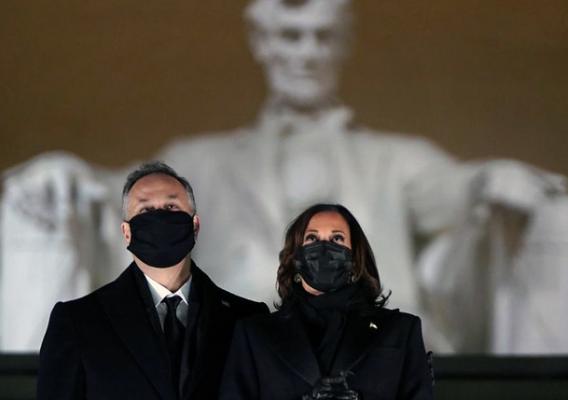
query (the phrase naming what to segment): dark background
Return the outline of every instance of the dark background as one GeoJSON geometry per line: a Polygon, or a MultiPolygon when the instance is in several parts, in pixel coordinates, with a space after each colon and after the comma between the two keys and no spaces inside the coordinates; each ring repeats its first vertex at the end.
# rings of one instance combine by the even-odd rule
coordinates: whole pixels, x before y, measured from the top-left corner
{"type": "MultiPolygon", "coordinates": [[[[242,12],[247,0],[88,1],[34,0],[4,0],[0,1],[0,170],[48,150],[65,149],[98,164],[113,166],[150,156],[171,137],[229,129],[251,122],[263,101],[264,87],[261,72],[248,51],[242,12]]],[[[355,46],[344,72],[342,98],[357,111],[358,120],[376,129],[422,134],[463,159],[500,156],[517,158],[568,175],[568,2],[564,0],[353,0],[356,19],[355,46]]]]}

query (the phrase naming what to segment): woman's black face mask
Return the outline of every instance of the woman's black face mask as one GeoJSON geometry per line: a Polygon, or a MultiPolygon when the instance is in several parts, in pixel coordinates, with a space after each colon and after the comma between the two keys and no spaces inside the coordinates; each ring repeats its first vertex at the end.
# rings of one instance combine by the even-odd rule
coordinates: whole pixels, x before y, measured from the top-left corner
{"type": "Polygon", "coordinates": [[[131,240],[127,249],[142,261],[152,267],[163,268],[174,266],[183,260],[194,247],[195,241],[193,218],[190,214],[181,211],[154,210],[134,216],[129,222],[131,233],[131,240]]]}
{"type": "Polygon", "coordinates": [[[346,247],[330,241],[319,241],[302,246],[296,251],[294,263],[297,271],[308,285],[322,292],[330,292],[338,290],[352,283],[353,266],[352,255],[352,251],[346,247]]]}

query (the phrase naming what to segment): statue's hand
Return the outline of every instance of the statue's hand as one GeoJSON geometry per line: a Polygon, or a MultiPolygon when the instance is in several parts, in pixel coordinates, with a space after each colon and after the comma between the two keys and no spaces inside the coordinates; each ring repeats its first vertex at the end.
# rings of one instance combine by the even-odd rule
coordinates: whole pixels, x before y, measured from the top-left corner
{"type": "Polygon", "coordinates": [[[88,164],[75,156],[60,151],[44,154],[4,172],[2,176],[3,192],[2,204],[15,212],[20,213],[23,218],[27,218],[43,229],[50,230],[56,229],[66,222],[73,213],[86,213],[88,208],[95,202],[101,201],[106,196],[106,191],[103,185],[96,181],[88,164]]]}
{"type": "Polygon", "coordinates": [[[483,203],[491,205],[496,205],[528,214],[532,213],[545,199],[552,195],[566,192],[567,181],[565,177],[545,171],[519,161],[507,160],[498,160],[489,162],[483,166],[476,184],[473,189],[475,197],[483,203]]]}

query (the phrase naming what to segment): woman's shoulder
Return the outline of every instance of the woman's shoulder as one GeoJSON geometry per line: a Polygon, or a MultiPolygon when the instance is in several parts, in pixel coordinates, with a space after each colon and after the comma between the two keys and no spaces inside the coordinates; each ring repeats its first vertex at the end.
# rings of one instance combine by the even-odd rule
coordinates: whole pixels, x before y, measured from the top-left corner
{"type": "Polygon", "coordinates": [[[291,314],[280,310],[267,314],[258,314],[239,320],[236,327],[235,326],[236,335],[244,336],[259,343],[265,342],[266,340],[271,341],[292,330],[297,329],[298,325],[293,314],[291,314]]]}
{"type": "Polygon", "coordinates": [[[288,320],[293,317],[292,313],[288,310],[277,310],[270,313],[258,314],[245,318],[240,321],[241,325],[248,327],[260,327],[268,325],[272,325],[284,323],[288,320]]]}
{"type": "Polygon", "coordinates": [[[419,316],[406,312],[399,310],[401,309],[395,308],[394,309],[383,307],[377,307],[373,309],[375,313],[383,317],[403,319],[404,320],[413,320],[420,319],[419,316]]]}
{"type": "Polygon", "coordinates": [[[397,327],[411,327],[415,325],[421,323],[420,317],[416,315],[410,313],[404,312],[398,309],[391,309],[383,307],[376,307],[371,312],[371,317],[375,319],[383,324],[385,324],[397,327]]]}

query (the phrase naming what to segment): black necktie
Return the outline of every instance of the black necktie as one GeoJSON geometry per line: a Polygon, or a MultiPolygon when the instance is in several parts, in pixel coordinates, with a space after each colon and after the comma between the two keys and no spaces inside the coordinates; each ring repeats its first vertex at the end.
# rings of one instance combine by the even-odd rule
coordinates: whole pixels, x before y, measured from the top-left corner
{"type": "Polygon", "coordinates": [[[164,332],[170,358],[172,375],[176,391],[179,387],[180,369],[185,328],[176,315],[176,311],[181,299],[178,295],[174,296],[168,297],[162,300],[167,305],[167,313],[164,322],[164,332]]]}

